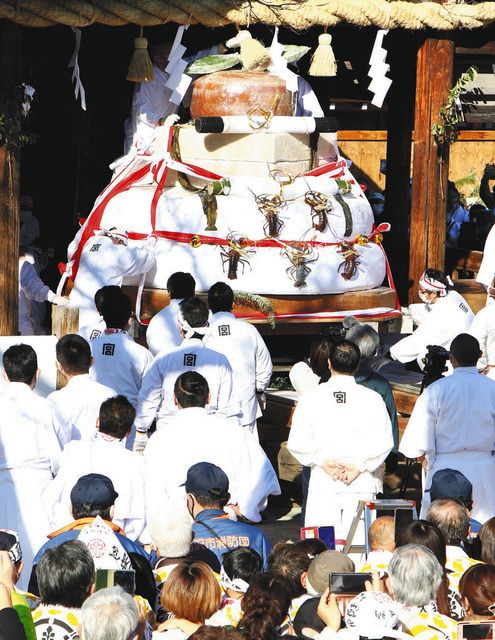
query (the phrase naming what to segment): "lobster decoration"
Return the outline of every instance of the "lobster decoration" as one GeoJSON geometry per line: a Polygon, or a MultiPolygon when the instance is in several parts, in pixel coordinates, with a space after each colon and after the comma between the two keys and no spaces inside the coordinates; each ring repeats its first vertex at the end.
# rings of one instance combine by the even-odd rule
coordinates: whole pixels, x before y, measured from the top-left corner
{"type": "Polygon", "coordinates": [[[227,235],[228,247],[221,247],[221,251],[222,267],[225,273],[225,265],[228,264],[227,275],[227,279],[237,279],[238,275],[237,274],[239,266],[241,266],[243,274],[247,264],[251,269],[248,259],[249,254],[254,253],[254,249],[249,247],[249,243],[248,239],[238,234],[232,232],[227,235]]]}
{"type": "Polygon", "coordinates": [[[286,270],[288,277],[294,281],[294,287],[301,288],[308,286],[306,280],[311,271],[309,264],[315,262],[319,256],[309,242],[295,242],[291,246],[287,246],[281,251],[281,255],[289,259],[291,265],[286,270]]]}
{"type": "Polygon", "coordinates": [[[260,212],[264,215],[266,220],[263,229],[265,235],[272,237],[279,237],[281,229],[283,228],[284,223],[279,217],[279,211],[285,203],[283,197],[279,195],[262,194],[254,197],[260,212]]]}
{"type": "Polygon", "coordinates": [[[311,209],[312,227],[319,232],[323,232],[328,224],[327,212],[331,211],[333,207],[328,197],[320,192],[310,190],[304,195],[305,203],[309,205],[311,209]]]}
{"type": "Polygon", "coordinates": [[[345,280],[350,280],[356,273],[360,263],[357,259],[360,254],[353,245],[345,242],[341,242],[337,251],[344,257],[344,261],[339,266],[338,271],[345,280]]]}

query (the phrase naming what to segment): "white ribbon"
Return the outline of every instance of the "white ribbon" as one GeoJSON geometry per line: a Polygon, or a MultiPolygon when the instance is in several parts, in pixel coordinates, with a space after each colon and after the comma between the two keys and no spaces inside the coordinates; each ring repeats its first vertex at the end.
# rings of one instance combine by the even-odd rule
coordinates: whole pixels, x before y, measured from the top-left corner
{"type": "Polygon", "coordinates": [[[26,117],[31,107],[31,103],[33,99],[35,93],[35,89],[30,85],[23,83],[24,95],[24,99],[22,103],[22,113],[23,117],[26,117]]]}
{"type": "Polygon", "coordinates": [[[184,333],[185,340],[191,338],[194,334],[198,334],[203,336],[209,331],[209,327],[208,323],[202,327],[191,327],[187,321],[184,317],[180,308],[177,314],[177,319],[179,324],[184,333]]]}
{"type": "Polygon", "coordinates": [[[177,105],[181,103],[188,88],[192,81],[191,77],[184,73],[188,63],[183,57],[187,48],[181,42],[184,32],[188,27],[188,25],[181,25],[178,28],[168,59],[168,63],[165,71],[170,75],[165,85],[172,93],[169,101],[177,105]]]}
{"type": "Polygon", "coordinates": [[[390,65],[386,63],[387,51],[383,46],[383,40],[389,29],[380,29],[377,33],[369,62],[370,68],[368,75],[372,80],[368,88],[374,95],[371,103],[381,109],[385,98],[392,83],[391,79],[385,76],[390,69],[390,65]]]}
{"type": "Polygon", "coordinates": [[[272,61],[268,71],[285,81],[287,90],[293,93],[298,91],[298,76],[288,68],[288,62],[283,56],[283,45],[279,43],[278,36],[279,30],[278,25],[275,29],[273,39],[270,48],[270,53],[272,61]]]}
{"type": "Polygon", "coordinates": [[[75,34],[75,48],[67,67],[73,67],[73,72],[70,80],[75,83],[74,91],[76,102],[80,96],[81,108],[86,111],[86,104],[85,91],[80,78],[80,70],[78,62],[78,58],[81,41],[81,30],[77,28],[71,28],[75,34]]]}

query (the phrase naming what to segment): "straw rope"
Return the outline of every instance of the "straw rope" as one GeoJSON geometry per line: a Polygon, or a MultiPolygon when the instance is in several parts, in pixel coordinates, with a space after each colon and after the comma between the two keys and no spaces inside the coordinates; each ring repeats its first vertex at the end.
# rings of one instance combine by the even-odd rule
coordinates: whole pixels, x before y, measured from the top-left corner
{"type": "Polygon", "coordinates": [[[111,26],[120,26],[129,23],[145,26],[153,26],[169,22],[184,24],[200,23],[210,27],[218,27],[233,23],[242,27],[250,23],[263,23],[269,25],[284,25],[300,31],[315,25],[332,26],[342,22],[359,26],[376,26],[380,28],[400,28],[417,30],[429,28],[437,30],[472,29],[483,27],[495,22],[495,2],[489,1],[472,4],[459,4],[452,2],[419,2],[410,0],[144,0],[0,0],[0,17],[24,26],[35,27],[47,27],[59,24],[82,28],[96,22],[111,26]]]}

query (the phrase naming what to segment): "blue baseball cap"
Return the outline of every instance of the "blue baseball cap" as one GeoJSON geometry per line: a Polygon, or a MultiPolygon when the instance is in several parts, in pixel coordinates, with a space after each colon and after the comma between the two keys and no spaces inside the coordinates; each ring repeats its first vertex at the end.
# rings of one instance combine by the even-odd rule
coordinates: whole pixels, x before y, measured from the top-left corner
{"type": "Polygon", "coordinates": [[[472,484],[460,471],[448,468],[437,471],[433,476],[430,488],[429,489],[431,501],[448,498],[457,499],[465,505],[468,505],[472,500],[472,493],[473,489],[472,484]]]}
{"type": "Polygon", "coordinates": [[[95,509],[104,509],[113,505],[118,496],[111,479],[104,475],[95,473],[91,473],[84,476],[80,477],[71,491],[70,495],[71,501],[73,507],[79,507],[85,504],[89,504],[95,509]]]}
{"type": "Polygon", "coordinates": [[[212,463],[206,462],[199,462],[188,469],[186,480],[184,484],[186,492],[198,495],[208,496],[213,492],[228,492],[229,488],[229,481],[228,477],[222,469],[212,463]]]}

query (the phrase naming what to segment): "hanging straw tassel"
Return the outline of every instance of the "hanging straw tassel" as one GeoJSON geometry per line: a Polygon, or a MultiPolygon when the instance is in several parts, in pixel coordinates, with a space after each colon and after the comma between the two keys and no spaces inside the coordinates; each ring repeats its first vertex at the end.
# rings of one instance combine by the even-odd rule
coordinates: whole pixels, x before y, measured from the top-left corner
{"type": "Polygon", "coordinates": [[[140,36],[134,39],[134,51],[132,55],[126,80],[133,82],[147,82],[153,80],[154,76],[153,65],[151,61],[147,50],[148,40],[143,35],[143,28],[141,25],[140,32],[140,36]]]}
{"type": "Polygon", "coordinates": [[[309,75],[314,76],[332,77],[337,75],[337,66],[333,50],[331,45],[332,37],[326,31],[319,36],[318,41],[319,43],[312,57],[311,63],[309,71],[309,75]]]}
{"type": "Polygon", "coordinates": [[[245,70],[252,71],[265,71],[271,63],[271,56],[269,51],[257,40],[252,38],[251,32],[242,29],[237,35],[235,39],[240,45],[241,61],[245,70]]]}

